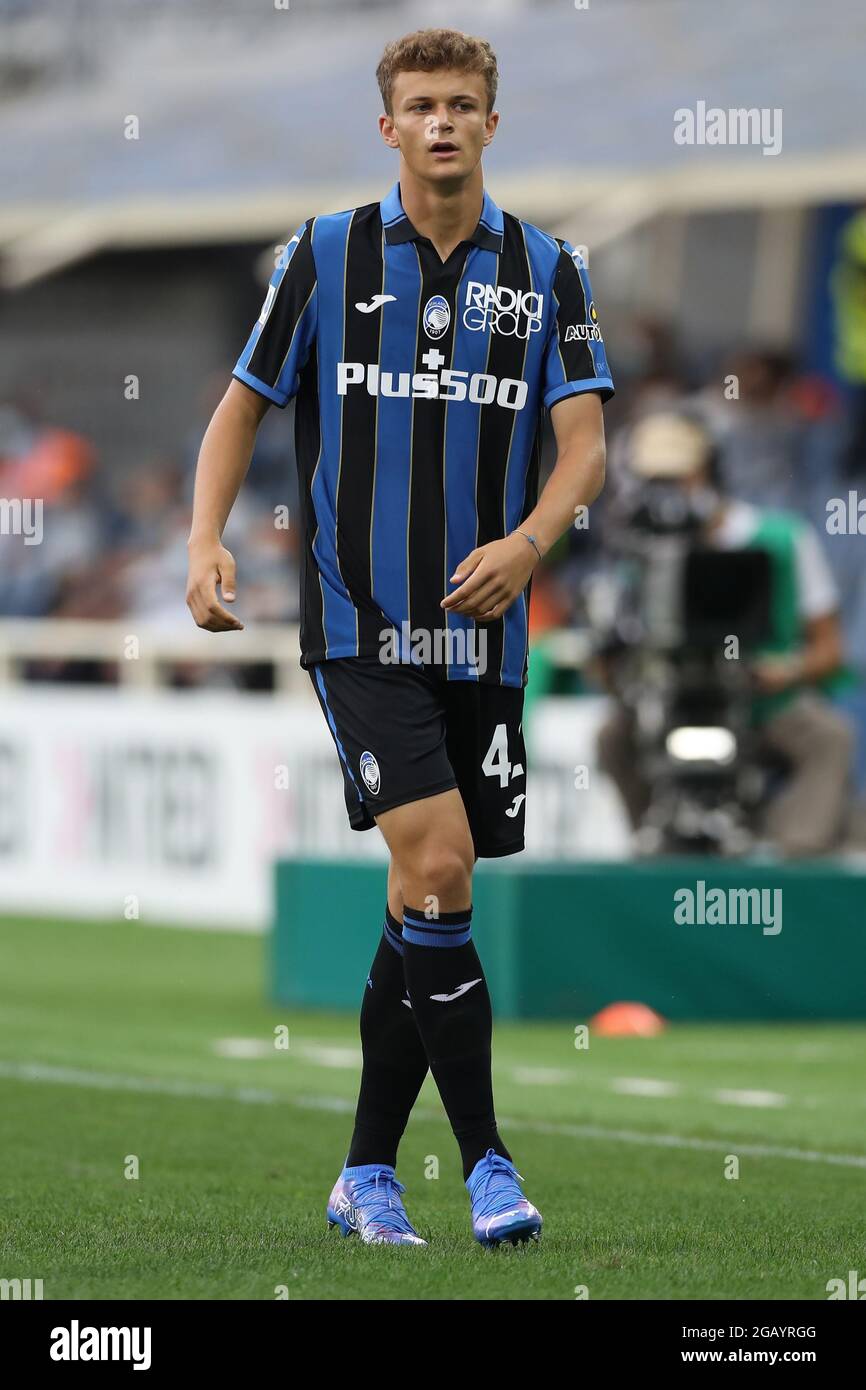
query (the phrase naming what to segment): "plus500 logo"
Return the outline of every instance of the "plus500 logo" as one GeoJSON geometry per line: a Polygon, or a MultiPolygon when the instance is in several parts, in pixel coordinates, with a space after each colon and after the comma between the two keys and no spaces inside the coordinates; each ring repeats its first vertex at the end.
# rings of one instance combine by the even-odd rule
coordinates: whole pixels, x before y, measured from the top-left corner
{"type": "Polygon", "coordinates": [[[387,397],[407,397],[456,401],[468,400],[473,403],[483,405],[495,402],[502,407],[514,410],[522,409],[527,399],[528,385],[525,381],[511,378],[499,379],[489,374],[477,373],[470,375],[465,371],[445,368],[438,373],[418,373],[381,371],[378,364],[339,362],[337,366],[337,394],[343,396],[347,394],[349,387],[364,384],[369,395],[387,397]]]}

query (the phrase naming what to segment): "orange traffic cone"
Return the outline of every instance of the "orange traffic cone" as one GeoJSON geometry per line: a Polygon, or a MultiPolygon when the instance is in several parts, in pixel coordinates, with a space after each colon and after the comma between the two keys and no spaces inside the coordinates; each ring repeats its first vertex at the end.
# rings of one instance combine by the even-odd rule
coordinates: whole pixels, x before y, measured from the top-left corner
{"type": "Polygon", "coordinates": [[[590,1021],[590,1027],[596,1036],[637,1036],[650,1037],[661,1033],[667,1026],[666,1020],[652,1009],[641,1003],[620,1001],[610,1004],[598,1012],[590,1021]]]}

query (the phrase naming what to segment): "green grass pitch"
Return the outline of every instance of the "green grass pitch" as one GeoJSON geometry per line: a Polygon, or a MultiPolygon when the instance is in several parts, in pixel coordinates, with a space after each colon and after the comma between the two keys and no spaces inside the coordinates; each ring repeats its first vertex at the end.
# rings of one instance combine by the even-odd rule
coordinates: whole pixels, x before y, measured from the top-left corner
{"type": "MultiPolygon", "coordinates": [[[[139,926],[4,921],[0,926],[0,1106],[4,1139],[0,1277],[42,1279],[45,1299],[273,1299],[286,1289],[290,1299],[574,1299],[583,1288],[591,1299],[825,1299],[827,1280],[866,1270],[866,1029],[860,1026],[676,1026],[652,1040],[592,1039],[587,1050],[574,1049],[576,1019],[536,1025],[497,1024],[494,1041],[495,1085],[501,1131],[546,1222],[540,1245],[485,1253],[474,1243],[455,1145],[429,1077],[402,1144],[398,1169],[411,1219],[430,1243],[427,1249],[368,1247],[326,1229],[325,1201],[345,1157],[357,1084],[357,1020],[274,1008],[265,1002],[265,941],[255,936],[139,926]],[[274,1047],[274,1029],[288,1027],[289,1048],[274,1047]],[[739,1177],[724,1176],[729,1155],[739,1159],[739,1177]]],[[[368,923],[371,958],[379,924],[368,923]]]]}

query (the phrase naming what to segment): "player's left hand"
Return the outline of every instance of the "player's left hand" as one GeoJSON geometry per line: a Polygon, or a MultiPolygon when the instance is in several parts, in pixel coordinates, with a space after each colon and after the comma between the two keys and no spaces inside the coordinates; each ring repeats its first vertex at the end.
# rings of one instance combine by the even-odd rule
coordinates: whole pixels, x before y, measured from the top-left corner
{"type": "Polygon", "coordinates": [[[488,543],[473,550],[458,566],[451,578],[459,587],[441,601],[440,607],[479,621],[491,621],[502,616],[526,586],[538,559],[536,551],[524,535],[512,534],[504,538],[488,543]]]}

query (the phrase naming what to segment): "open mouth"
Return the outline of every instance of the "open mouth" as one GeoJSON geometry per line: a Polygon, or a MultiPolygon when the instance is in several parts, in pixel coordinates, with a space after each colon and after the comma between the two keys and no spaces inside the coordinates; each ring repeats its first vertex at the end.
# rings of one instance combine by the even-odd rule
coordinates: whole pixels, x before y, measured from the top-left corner
{"type": "Polygon", "coordinates": [[[451,142],[445,141],[436,141],[431,146],[431,152],[435,154],[449,154],[457,152],[457,146],[451,142]]]}

